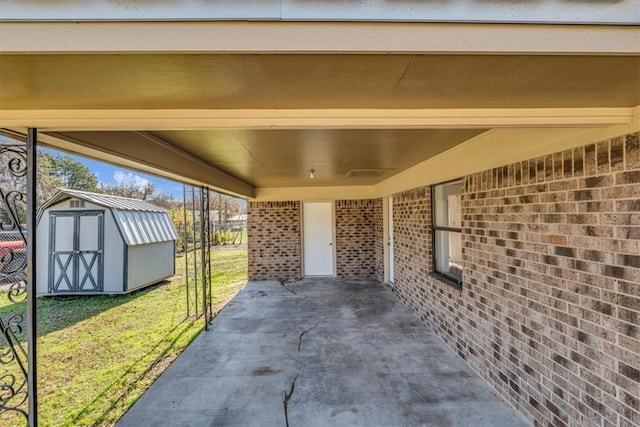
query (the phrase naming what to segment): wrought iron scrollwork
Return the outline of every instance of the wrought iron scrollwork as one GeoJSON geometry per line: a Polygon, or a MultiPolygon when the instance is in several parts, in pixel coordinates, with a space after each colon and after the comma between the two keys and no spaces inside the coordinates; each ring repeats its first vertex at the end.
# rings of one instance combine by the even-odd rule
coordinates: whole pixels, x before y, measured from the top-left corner
{"type": "Polygon", "coordinates": [[[212,319],[212,285],[210,277],[211,273],[211,231],[212,225],[210,215],[211,210],[210,199],[210,190],[205,187],[185,187],[183,189],[183,202],[185,207],[184,220],[184,232],[185,264],[187,307],[187,317],[204,318],[205,324],[205,329],[208,329],[209,323],[212,319]],[[190,211],[191,219],[191,225],[187,227],[188,219],[186,211],[190,211]]]}
{"type": "Polygon", "coordinates": [[[0,314],[0,398],[0,420],[11,413],[18,414],[27,419],[27,388],[28,370],[27,353],[23,344],[24,315],[19,312],[7,313],[9,311],[19,311],[24,309],[23,303],[27,296],[27,280],[26,233],[22,226],[26,218],[26,204],[27,146],[0,139],[0,170],[2,171],[0,185],[0,298],[6,298],[9,302],[8,307],[4,300],[0,302],[4,314],[0,314]]]}
{"type": "Polygon", "coordinates": [[[208,329],[209,323],[213,320],[212,309],[212,297],[211,274],[211,258],[210,254],[211,246],[211,233],[210,214],[211,210],[210,201],[210,190],[201,186],[201,198],[202,202],[201,207],[202,225],[201,229],[202,237],[202,278],[203,294],[204,298],[203,303],[203,309],[205,320],[205,329],[208,329]]]}

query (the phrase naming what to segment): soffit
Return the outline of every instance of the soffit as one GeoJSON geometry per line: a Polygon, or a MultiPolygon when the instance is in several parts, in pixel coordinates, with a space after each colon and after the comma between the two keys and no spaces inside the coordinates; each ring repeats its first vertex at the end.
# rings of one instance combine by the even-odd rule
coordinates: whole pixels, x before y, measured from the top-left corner
{"type": "Polygon", "coordinates": [[[169,54],[37,55],[0,55],[0,110],[67,109],[217,109],[430,108],[564,108],[587,107],[630,107],[640,104],[640,57],[634,56],[463,55],[349,54],[169,54]]]}
{"type": "Polygon", "coordinates": [[[59,147],[99,156],[104,152],[112,161],[142,164],[149,171],[195,183],[202,183],[251,198],[256,188],[310,186],[352,186],[376,184],[466,141],[493,125],[464,122],[464,113],[494,109],[515,112],[525,109],[585,109],[589,107],[633,107],[640,104],[640,57],[629,56],[332,54],[159,54],[0,55],[0,116],[14,111],[37,115],[36,110],[117,113],[134,112],[171,123],[171,111],[236,111],[240,118],[262,111],[375,111],[378,118],[386,112],[434,110],[461,112],[462,129],[442,129],[448,126],[431,120],[429,128],[410,129],[397,117],[377,129],[358,124],[358,119],[347,119],[349,130],[338,124],[320,125],[298,119],[296,126],[265,129],[270,126],[223,128],[201,121],[197,128],[187,126],[129,127],[127,115],[101,128],[99,119],[87,119],[80,132],[53,126],[43,129],[38,123],[17,125],[38,127],[65,141],[59,147]],[[378,177],[346,178],[350,169],[383,169],[386,173],[378,177]],[[309,181],[308,170],[316,169],[316,179],[309,181]],[[122,129],[146,131],[142,137],[140,132],[126,132],[122,129]]]}
{"type": "MultiPolygon", "coordinates": [[[[180,167],[181,157],[176,155],[176,151],[190,155],[232,177],[253,187],[330,186],[373,185],[421,162],[437,155],[481,133],[485,129],[313,129],[253,130],[213,130],[167,131],[142,134],[137,132],[81,131],[56,133],[55,135],[105,152],[116,153],[125,158],[137,158],[146,164],[169,168],[180,167]],[[380,172],[380,176],[347,176],[352,170],[375,170],[380,172]],[[315,170],[314,178],[310,179],[310,169],[315,170]],[[165,147],[171,147],[173,151],[167,151],[165,147]]],[[[194,171],[193,166],[191,171],[184,169],[187,176],[194,171]]],[[[181,168],[188,168],[187,162],[181,168]]]]}
{"type": "Polygon", "coordinates": [[[244,181],[256,187],[268,187],[346,185],[369,185],[377,183],[421,162],[445,151],[481,133],[483,129],[293,129],[289,130],[227,130],[154,132],[154,135],[244,181]],[[349,171],[365,170],[380,171],[380,176],[348,176],[349,171]],[[309,179],[310,169],[316,170],[314,179],[309,179]]]}

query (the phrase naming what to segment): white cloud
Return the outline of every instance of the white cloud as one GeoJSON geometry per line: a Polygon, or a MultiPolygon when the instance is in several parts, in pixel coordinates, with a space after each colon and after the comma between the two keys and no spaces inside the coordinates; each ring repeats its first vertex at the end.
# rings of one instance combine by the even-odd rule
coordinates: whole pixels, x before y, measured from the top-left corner
{"type": "Polygon", "coordinates": [[[128,173],[119,170],[114,172],[113,177],[117,185],[128,184],[126,185],[134,184],[137,188],[141,189],[150,183],[150,181],[140,176],[130,172],[128,173]]]}

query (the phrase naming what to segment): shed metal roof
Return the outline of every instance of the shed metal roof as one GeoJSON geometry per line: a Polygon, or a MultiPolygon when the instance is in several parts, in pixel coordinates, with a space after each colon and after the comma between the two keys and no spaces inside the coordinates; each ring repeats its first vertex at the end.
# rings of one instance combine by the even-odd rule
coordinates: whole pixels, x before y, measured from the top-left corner
{"type": "Polygon", "coordinates": [[[113,209],[114,217],[124,239],[128,245],[136,245],[173,240],[177,240],[177,235],[166,212],[153,212],[129,211],[113,209]]]}
{"type": "Polygon", "coordinates": [[[127,211],[160,212],[167,212],[166,209],[156,206],[142,200],[123,197],[68,189],[61,189],[57,194],[53,196],[51,200],[57,199],[52,203],[56,203],[69,197],[68,196],[84,200],[88,202],[110,208],[127,211]],[[61,196],[58,200],[56,196],[61,196]]]}
{"type": "Polygon", "coordinates": [[[110,209],[123,239],[129,245],[138,245],[177,240],[177,235],[166,209],[151,204],[141,200],[68,189],[62,189],[41,206],[40,215],[46,209],[70,198],[75,198],[110,209]]]}

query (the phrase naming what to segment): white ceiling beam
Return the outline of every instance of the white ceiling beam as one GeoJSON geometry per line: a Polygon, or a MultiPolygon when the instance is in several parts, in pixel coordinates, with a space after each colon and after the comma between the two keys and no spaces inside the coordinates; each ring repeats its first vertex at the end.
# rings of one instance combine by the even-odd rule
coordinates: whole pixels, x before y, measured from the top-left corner
{"type": "Polygon", "coordinates": [[[77,131],[82,130],[166,130],[189,129],[258,129],[335,128],[339,129],[396,128],[462,128],[523,127],[598,127],[629,123],[639,108],[620,107],[616,108],[560,108],[538,109],[287,109],[269,110],[265,109],[207,110],[0,110],[0,127],[36,127],[44,131],[49,130],[77,131]]]}
{"type": "Polygon", "coordinates": [[[252,201],[296,201],[300,200],[309,201],[329,201],[338,199],[345,200],[370,199],[376,198],[373,185],[355,185],[353,186],[318,186],[296,187],[260,187],[256,188],[254,197],[249,199],[252,201]]]}
{"type": "Polygon", "coordinates": [[[467,175],[505,165],[563,151],[640,131],[640,109],[636,109],[637,113],[631,122],[604,128],[553,128],[521,129],[492,129],[446,151],[397,174],[375,185],[374,194],[379,198],[414,188],[418,185],[429,185],[454,179],[467,175]]]}
{"type": "Polygon", "coordinates": [[[82,155],[99,160],[128,167],[137,170],[196,186],[204,185],[214,190],[234,196],[248,198],[255,196],[255,187],[231,175],[187,152],[157,137],[146,132],[113,133],[106,138],[104,134],[99,138],[93,139],[88,135],[80,136],[76,135],[72,137],[63,133],[41,131],[41,139],[44,145],[64,151],[82,155]]]}
{"type": "Polygon", "coordinates": [[[418,23],[342,22],[286,22],[185,21],[177,22],[0,22],[0,53],[203,53],[381,53],[523,54],[614,55],[636,55],[640,53],[640,29],[636,26],[528,24],[418,23]]]}

